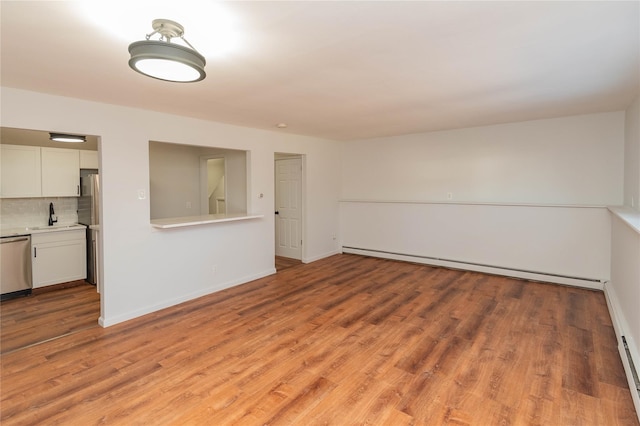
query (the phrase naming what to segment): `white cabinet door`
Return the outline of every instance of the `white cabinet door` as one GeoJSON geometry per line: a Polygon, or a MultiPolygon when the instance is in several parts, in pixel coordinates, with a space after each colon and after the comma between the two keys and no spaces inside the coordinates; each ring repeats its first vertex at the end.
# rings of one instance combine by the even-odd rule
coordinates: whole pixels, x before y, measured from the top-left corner
{"type": "Polygon", "coordinates": [[[98,155],[97,151],[79,150],[80,158],[80,169],[99,169],[98,162],[98,155]]]}
{"type": "Polygon", "coordinates": [[[86,239],[84,230],[74,230],[32,235],[32,272],[33,288],[37,288],[86,278],[86,239]]]}
{"type": "Polygon", "coordinates": [[[42,196],[80,196],[80,172],[79,151],[75,149],[70,149],[48,148],[42,147],[41,151],[42,175],[42,196]]]}
{"type": "Polygon", "coordinates": [[[1,184],[0,197],[7,198],[41,197],[41,156],[40,147],[29,146],[3,145],[0,146],[0,168],[1,172],[0,176],[1,184]]]}

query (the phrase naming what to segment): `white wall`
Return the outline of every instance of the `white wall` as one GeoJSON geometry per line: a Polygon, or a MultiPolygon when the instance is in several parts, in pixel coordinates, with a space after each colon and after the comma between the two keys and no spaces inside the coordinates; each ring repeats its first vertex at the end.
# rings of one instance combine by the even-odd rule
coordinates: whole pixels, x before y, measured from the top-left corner
{"type": "MultiPolygon", "coordinates": [[[[349,142],[343,147],[341,226],[344,246],[437,258],[551,275],[540,278],[550,281],[572,283],[551,274],[607,281],[610,275],[610,218],[603,206],[622,202],[624,135],[624,111],[588,115],[349,142]],[[452,193],[452,200],[447,201],[447,193],[452,193]]],[[[508,271],[510,275],[528,277],[508,271]]]]}
{"type": "MultiPolygon", "coordinates": [[[[611,282],[607,284],[605,289],[618,337],[625,336],[635,365],[636,371],[640,371],[640,96],[626,109],[625,122],[624,207],[612,208],[611,277],[611,282]]],[[[625,359],[625,352],[620,343],[620,349],[630,385],[633,388],[633,379],[625,359]]],[[[632,392],[637,413],[640,419],[640,398],[637,392],[632,392]]]]}
{"type": "Polygon", "coordinates": [[[624,158],[624,205],[634,208],[635,210],[640,211],[640,97],[638,97],[626,111],[625,120],[625,135],[624,158]]]}
{"type": "MultiPolygon", "coordinates": [[[[245,150],[218,149],[209,149],[196,146],[159,142],[150,142],[149,162],[150,176],[150,195],[151,219],[192,216],[202,214],[202,202],[208,209],[208,200],[200,190],[203,178],[201,174],[202,157],[214,155],[224,157],[226,161],[226,184],[227,188],[226,213],[247,213],[247,154],[245,150]],[[192,207],[186,207],[188,202],[192,207]]],[[[224,194],[224,188],[220,193],[224,194]]]]}
{"type": "MultiPolygon", "coordinates": [[[[339,237],[340,226],[339,221],[331,221],[325,220],[318,214],[309,214],[313,212],[319,212],[326,210],[325,201],[333,196],[333,182],[340,182],[340,167],[341,161],[340,152],[333,152],[329,150],[324,150],[313,153],[315,155],[304,154],[303,159],[303,184],[307,189],[303,197],[303,209],[305,213],[305,226],[303,232],[303,244],[302,261],[308,263],[341,251],[339,237]],[[308,250],[307,243],[313,241],[322,246],[322,250],[314,251],[308,250]],[[330,163],[331,167],[327,168],[330,163]]],[[[291,148],[282,149],[278,152],[301,152],[291,148]]],[[[273,178],[271,183],[275,185],[273,178]]]]}
{"type": "Polygon", "coordinates": [[[99,135],[102,184],[103,284],[101,320],[106,326],[223,288],[274,272],[274,152],[298,152],[304,154],[307,162],[307,223],[311,229],[306,233],[304,257],[312,259],[335,253],[336,248],[330,234],[338,230],[338,211],[339,175],[327,172],[339,169],[339,148],[335,142],[277,132],[262,131],[147,111],[42,94],[9,88],[1,88],[2,126],[41,130],[53,129],[74,133],[99,135]],[[139,189],[149,193],[149,139],[232,149],[250,150],[248,187],[250,200],[248,208],[250,213],[264,215],[263,219],[168,230],[156,230],[149,225],[150,210],[149,199],[138,199],[139,189]]]}
{"type": "Polygon", "coordinates": [[[149,159],[150,183],[149,198],[151,219],[155,219],[198,215],[200,211],[200,167],[199,148],[190,146],[158,142],[149,142],[149,159]],[[186,207],[189,202],[191,207],[186,207]]]}
{"type": "MultiPolygon", "coordinates": [[[[577,279],[604,281],[609,279],[610,273],[609,249],[611,240],[609,211],[605,208],[589,208],[532,206],[441,204],[419,203],[373,203],[344,202],[340,211],[343,224],[342,239],[344,247],[350,247],[416,256],[414,261],[484,271],[489,267],[508,269],[509,275],[533,278],[529,273],[553,274],[542,279],[546,281],[575,284],[577,279]]],[[[602,284],[584,282],[585,286],[602,289],[602,284]]]]}
{"type": "Polygon", "coordinates": [[[225,197],[226,213],[236,213],[247,212],[248,207],[246,194],[247,182],[247,156],[245,152],[239,151],[227,151],[224,153],[225,159],[225,177],[227,189],[225,197]]]}
{"type": "MultiPolygon", "coordinates": [[[[214,176],[201,176],[201,183],[212,177],[218,180],[221,185],[216,189],[215,194],[209,198],[207,193],[203,192],[201,200],[201,214],[207,214],[215,212],[216,208],[216,202],[215,197],[224,196],[225,200],[220,206],[222,213],[247,213],[249,204],[247,180],[250,155],[247,151],[242,150],[220,149],[221,148],[212,149],[200,148],[199,154],[201,162],[208,158],[213,158],[224,159],[224,167],[218,171],[214,172],[214,176]]],[[[211,170],[207,171],[210,175],[211,170]]],[[[212,184],[209,181],[208,186],[212,184]]]]}
{"type": "Polygon", "coordinates": [[[343,150],[344,160],[342,198],[352,199],[446,201],[449,191],[453,196],[452,201],[514,203],[601,205],[617,205],[622,203],[622,193],[624,138],[624,112],[614,112],[429,133],[357,141],[346,143],[343,150]]]}

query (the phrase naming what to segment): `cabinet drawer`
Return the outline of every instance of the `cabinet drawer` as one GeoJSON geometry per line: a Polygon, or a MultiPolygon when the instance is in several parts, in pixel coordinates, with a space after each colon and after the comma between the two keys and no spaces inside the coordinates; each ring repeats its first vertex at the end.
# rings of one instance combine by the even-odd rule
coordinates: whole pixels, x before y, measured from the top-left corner
{"type": "Polygon", "coordinates": [[[35,245],[53,242],[74,241],[81,240],[85,240],[86,236],[86,231],[83,229],[76,229],[78,230],[58,231],[52,232],[38,233],[32,234],[31,241],[32,246],[35,245]]]}

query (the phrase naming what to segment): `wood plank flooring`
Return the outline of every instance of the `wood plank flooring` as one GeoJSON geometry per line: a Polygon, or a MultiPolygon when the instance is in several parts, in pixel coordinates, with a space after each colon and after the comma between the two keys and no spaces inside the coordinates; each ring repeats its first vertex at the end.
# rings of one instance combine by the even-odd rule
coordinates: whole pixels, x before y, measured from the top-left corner
{"type": "Polygon", "coordinates": [[[571,425],[638,425],[603,294],[599,292],[352,255],[338,255],[309,264],[290,267],[274,275],[104,329],[92,328],[1,356],[1,425],[55,424],[162,425],[372,425],[492,425],[496,424],[571,425]]]}
{"type": "Polygon", "coordinates": [[[289,258],[284,257],[280,256],[276,256],[275,259],[275,266],[277,271],[279,272],[285,269],[295,266],[301,265],[302,263],[300,260],[289,258]]]}
{"type": "Polygon", "coordinates": [[[85,283],[80,285],[74,282],[72,286],[53,286],[55,290],[49,288],[41,289],[35,289],[34,293],[30,296],[7,300],[0,303],[0,353],[3,354],[88,328],[98,327],[98,319],[100,315],[100,298],[95,286],[85,283]]]}

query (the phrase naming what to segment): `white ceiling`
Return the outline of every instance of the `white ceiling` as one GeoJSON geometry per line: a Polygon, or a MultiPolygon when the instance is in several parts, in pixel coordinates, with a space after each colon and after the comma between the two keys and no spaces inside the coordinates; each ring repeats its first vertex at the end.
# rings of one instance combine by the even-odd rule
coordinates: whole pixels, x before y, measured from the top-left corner
{"type": "Polygon", "coordinates": [[[241,2],[173,1],[180,7],[175,16],[161,16],[161,2],[47,1],[1,1],[2,86],[136,107],[251,127],[342,140],[367,138],[624,109],[638,95],[640,82],[640,2],[403,2],[395,1],[241,2]],[[168,83],[144,77],[128,68],[128,44],[151,32],[151,19],[172,18],[185,26],[185,38],[207,57],[207,79],[193,84],[168,83]],[[226,53],[215,52],[221,41],[235,41],[226,53]],[[219,21],[225,16],[209,6],[222,6],[232,21],[219,21]],[[288,129],[276,129],[276,123],[287,122],[288,129]],[[236,33],[220,35],[227,28],[236,33]]]}

